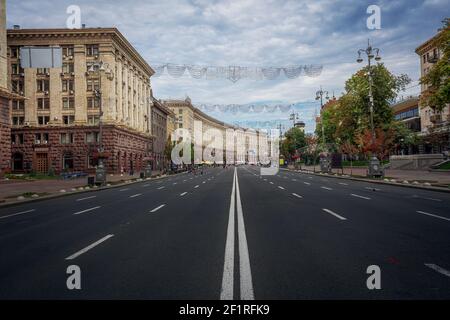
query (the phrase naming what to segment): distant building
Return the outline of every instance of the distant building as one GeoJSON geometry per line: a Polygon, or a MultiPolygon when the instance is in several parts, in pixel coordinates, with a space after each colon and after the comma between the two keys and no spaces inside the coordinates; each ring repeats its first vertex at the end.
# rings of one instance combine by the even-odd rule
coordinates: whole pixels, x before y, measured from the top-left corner
{"type": "Polygon", "coordinates": [[[295,123],[294,126],[294,127],[298,128],[302,131],[304,132],[305,130],[305,123],[303,121],[299,121],[295,123]]]}
{"type": "Polygon", "coordinates": [[[171,110],[158,100],[154,99],[153,101],[153,105],[151,109],[151,133],[154,141],[153,146],[151,153],[152,165],[153,170],[163,170],[168,167],[168,163],[167,158],[164,152],[167,140],[167,127],[168,117],[173,113],[171,110]]]}
{"type": "Polygon", "coordinates": [[[394,104],[392,107],[394,118],[396,121],[400,121],[404,123],[411,131],[416,132],[421,132],[421,121],[419,105],[419,98],[416,96],[412,97],[409,97],[394,104]]]}

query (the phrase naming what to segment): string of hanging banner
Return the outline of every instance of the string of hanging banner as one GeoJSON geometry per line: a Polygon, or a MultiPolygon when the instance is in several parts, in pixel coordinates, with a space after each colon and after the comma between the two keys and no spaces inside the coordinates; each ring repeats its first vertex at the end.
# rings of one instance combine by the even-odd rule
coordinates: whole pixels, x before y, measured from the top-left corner
{"type": "Polygon", "coordinates": [[[220,79],[227,79],[234,83],[241,79],[260,80],[274,80],[283,75],[289,79],[295,79],[302,75],[310,77],[316,77],[321,74],[323,67],[322,65],[298,65],[282,67],[264,67],[228,66],[207,66],[166,63],[164,64],[154,65],[152,66],[155,71],[155,77],[159,77],[167,74],[168,75],[175,78],[181,78],[187,71],[187,75],[195,79],[205,79],[209,80],[220,79]]]}

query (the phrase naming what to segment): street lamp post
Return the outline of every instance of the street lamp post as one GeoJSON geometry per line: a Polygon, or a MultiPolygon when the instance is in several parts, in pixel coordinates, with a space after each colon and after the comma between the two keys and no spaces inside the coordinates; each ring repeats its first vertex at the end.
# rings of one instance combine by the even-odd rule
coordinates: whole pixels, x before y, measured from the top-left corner
{"type": "MultiPolygon", "coordinates": [[[[373,83],[372,75],[371,70],[371,60],[373,59],[377,62],[381,60],[379,53],[380,50],[371,46],[369,39],[367,49],[358,49],[358,55],[357,62],[359,63],[363,62],[363,57],[362,59],[361,54],[366,54],[368,62],[368,71],[369,93],[369,103],[370,119],[372,142],[372,146],[374,146],[376,137],[375,135],[374,120],[374,114],[373,116],[374,108],[374,101],[372,89],[373,83]]],[[[372,150],[372,155],[369,164],[368,176],[379,177],[384,175],[383,169],[381,168],[380,161],[372,150]]]]}
{"type": "Polygon", "coordinates": [[[325,152],[325,156],[320,158],[320,162],[321,172],[325,173],[329,173],[331,169],[330,166],[330,161],[328,157],[328,152],[326,149],[326,145],[325,134],[323,116],[323,100],[325,95],[325,100],[329,100],[329,98],[328,91],[324,91],[321,86],[319,91],[316,92],[316,100],[320,100],[321,110],[321,121],[322,141],[325,152]]]}
{"type": "Polygon", "coordinates": [[[102,74],[107,75],[108,79],[112,80],[114,76],[108,64],[102,61],[98,62],[95,62],[91,64],[88,70],[88,74],[92,75],[99,74],[99,85],[98,89],[95,89],[94,92],[96,98],[99,102],[99,132],[98,151],[99,155],[98,160],[98,165],[96,169],[96,184],[104,185],[106,182],[106,171],[103,160],[104,160],[103,131],[103,126],[102,122],[103,112],[102,93],[101,86],[101,78],[102,74]]]}

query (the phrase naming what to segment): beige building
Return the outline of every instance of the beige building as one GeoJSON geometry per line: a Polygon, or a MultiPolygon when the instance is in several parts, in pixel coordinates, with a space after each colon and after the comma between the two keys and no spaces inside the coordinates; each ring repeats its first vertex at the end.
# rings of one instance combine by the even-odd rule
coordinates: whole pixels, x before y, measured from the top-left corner
{"type": "Polygon", "coordinates": [[[143,168],[143,158],[152,150],[151,119],[152,91],[150,78],[155,72],[116,28],[48,29],[24,29],[16,28],[8,31],[10,87],[13,91],[26,97],[25,102],[14,101],[11,120],[13,128],[13,153],[14,171],[32,170],[46,172],[51,168],[57,171],[85,171],[96,166],[100,138],[99,125],[101,120],[103,130],[102,141],[107,157],[106,164],[109,171],[137,171],[143,168]],[[28,68],[24,70],[20,67],[20,58],[19,54],[21,46],[61,46],[63,55],[63,68],[42,69],[28,68]],[[98,63],[102,63],[106,72],[98,72],[98,63]],[[101,91],[101,99],[97,98],[101,91]]]}
{"type": "MultiPolygon", "coordinates": [[[[450,131],[450,105],[448,105],[441,111],[437,111],[429,107],[430,106],[420,108],[420,118],[422,133],[425,136],[431,133],[436,134],[442,132],[443,136],[442,138],[447,140],[442,142],[437,144],[430,141],[430,144],[434,145],[428,152],[441,152],[445,149],[449,150],[449,140],[448,136],[450,131]]],[[[420,72],[422,77],[426,75],[437,61],[442,58],[442,53],[436,45],[436,39],[438,34],[419,46],[416,51],[420,58],[420,72]]],[[[421,94],[424,94],[429,89],[426,84],[421,84],[421,94]]]]}

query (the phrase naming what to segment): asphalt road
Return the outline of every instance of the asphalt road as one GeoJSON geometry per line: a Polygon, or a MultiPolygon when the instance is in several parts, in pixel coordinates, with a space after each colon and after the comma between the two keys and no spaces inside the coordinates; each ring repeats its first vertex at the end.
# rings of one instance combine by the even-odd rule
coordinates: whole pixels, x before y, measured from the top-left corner
{"type": "Polygon", "coordinates": [[[450,299],[450,194],[395,186],[382,185],[286,171],[281,171],[275,176],[261,176],[256,166],[241,166],[236,169],[210,168],[202,175],[185,174],[104,190],[69,196],[0,209],[0,299],[298,299],[450,299]],[[66,285],[67,267],[77,265],[81,271],[81,290],[69,290],[66,285]],[[380,268],[381,289],[368,290],[367,285],[367,268],[373,264],[380,268]]]}

